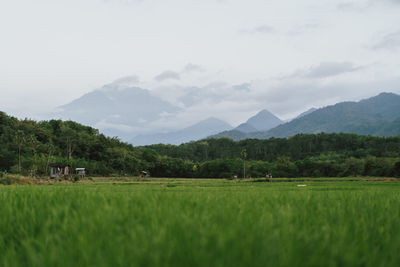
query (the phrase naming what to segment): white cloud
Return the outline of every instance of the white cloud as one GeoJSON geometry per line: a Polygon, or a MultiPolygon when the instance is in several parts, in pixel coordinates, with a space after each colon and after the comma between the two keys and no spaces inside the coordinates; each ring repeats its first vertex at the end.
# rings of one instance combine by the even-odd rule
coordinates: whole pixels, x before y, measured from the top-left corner
{"type": "Polygon", "coordinates": [[[354,64],[350,62],[321,62],[319,65],[311,67],[307,70],[302,72],[303,75],[312,78],[322,78],[334,76],[346,73],[357,71],[361,69],[363,67],[360,67],[354,66],[354,64]]]}
{"type": "Polygon", "coordinates": [[[190,64],[188,64],[183,68],[182,73],[186,73],[199,72],[205,72],[206,70],[202,67],[199,65],[188,63],[190,64]]]}
{"type": "Polygon", "coordinates": [[[112,82],[113,85],[126,86],[126,87],[131,86],[138,85],[140,80],[139,81],[139,77],[136,75],[132,75],[128,76],[122,77],[112,82]]]}
{"type": "Polygon", "coordinates": [[[180,74],[176,72],[168,70],[169,71],[165,71],[154,77],[155,80],[161,82],[167,80],[179,80],[180,78],[180,74]]]}
{"type": "Polygon", "coordinates": [[[274,32],[275,31],[273,27],[263,24],[265,25],[260,25],[252,28],[239,30],[240,33],[251,34],[269,34],[274,32]]]}
{"type": "Polygon", "coordinates": [[[372,48],[377,50],[382,49],[393,50],[400,49],[400,30],[398,31],[389,33],[384,35],[380,41],[373,46],[372,47],[372,48]]]}

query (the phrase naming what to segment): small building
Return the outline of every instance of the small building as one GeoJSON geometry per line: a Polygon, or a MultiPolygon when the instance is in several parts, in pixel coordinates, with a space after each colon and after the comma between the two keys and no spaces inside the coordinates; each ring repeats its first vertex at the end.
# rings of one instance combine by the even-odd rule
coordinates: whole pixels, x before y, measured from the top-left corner
{"type": "Polygon", "coordinates": [[[150,175],[145,171],[141,171],[140,174],[140,178],[148,177],[150,175]]]}
{"type": "Polygon", "coordinates": [[[70,168],[71,166],[67,164],[66,164],[52,163],[54,164],[49,164],[50,170],[50,178],[64,178],[68,177],[70,168]]]}
{"type": "Polygon", "coordinates": [[[77,175],[81,176],[81,178],[84,178],[86,175],[86,169],[84,168],[76,168],[75,170],[77,175]]]}

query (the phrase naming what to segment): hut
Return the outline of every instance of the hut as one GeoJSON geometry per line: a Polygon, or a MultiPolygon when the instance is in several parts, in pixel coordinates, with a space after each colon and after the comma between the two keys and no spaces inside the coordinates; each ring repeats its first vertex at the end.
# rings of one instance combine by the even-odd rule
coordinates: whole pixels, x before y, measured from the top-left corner
{"type": "Polygon", "coordinates": [[[75,170],[77,175],[81,176],[81,178],[84,178],[86,174],[86,169],[84,168],[76,168],[75,170]]]}
{"type": "Polygon", "coordinates": [[[49,164],[50,170],[50,178],[64,178],[68,177],[70,168],[71,166],[67,164],[53,163],[54,164],[49,164]]]}
{"type": "Polygon", "coordinates": [[[148,177],[149,176],[147,172],[145,171],[141,171],[140,174],[140,178],[148,177]]]}

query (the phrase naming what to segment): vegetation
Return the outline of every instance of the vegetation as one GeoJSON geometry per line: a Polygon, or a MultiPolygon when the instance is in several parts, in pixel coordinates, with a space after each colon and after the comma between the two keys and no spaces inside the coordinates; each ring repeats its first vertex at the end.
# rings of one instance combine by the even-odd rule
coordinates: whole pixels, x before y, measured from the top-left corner
{"type": "Polygon", "coordinates": [[[93,128],[70,121],[55,120],[36,122],[28,119],[20,120],[8,116],[0,111],[0,170],[7,170],[8,172],[35,175],[47,175],[49,171],[49,163],[67,163],[74,167],[86,167],[91,174],[109,175],[112,174],[136,174],[141,170],[151,167],[150,161],[154,160],[154,152],[143,149],[134,149],[133,146],[122,142],[115,138],[106,137],[93,128]]]}
{"type": "Polygon", "coordinates": [[[298,187],[296,183],[253,183],[238,181],[214,180],[164,180],[136,183],[72,184],[68,185],[0,187],[0,266],[208,266],[400,266],[400,234],[398,224],[400,213],[400,184],[396,182],[355,183],[345,182],[306,183],[307,187],[298,187]]]}
{"type": "Polygon", "coordinates": [[[379,137],[350,134],[322,134],[300,134],[290,138],[273,138],[264,140],[256,139],[249,139],[236,142],[228,138],[210,139],[188,143],[177,146],[160,144],[147,147],[164,156],[173,157],[178,157],[198,163],[198,176],[203,177],[227,178],[236,175],[240,176],[243,171],[241,155],[242,151],[246,150],[246,169],[247,177],[263,177],[269,172],[275,177],[318,177],[325,176],[329,177],[352,176],[400,176],[400,137],[379,137]]]}
{"type": "Polygon", "coordinates": [[[268,173],[275,177],[333,177],[356,176],[387,176],[400,177],[400,137],[379,137],[350,134],[301,134],[288,138],[273,138],[265,140],[251,139],[235,142],[227,138],[201,140],[180,145],[155,145],[144,147],[134,147],[115,138],[106,137],[93,128],[70,121],[55,120],[36,122],[28,119],[18,120],[0,112],[0,172],[19,173],[24,175],[39,176],[49,175],[49,163],[69,163],[73,168],[86,167],[90,175],[138,175],[140,171],[145,170],[155,177],[221,178],[244,177],[265,177],[268,173]]]}

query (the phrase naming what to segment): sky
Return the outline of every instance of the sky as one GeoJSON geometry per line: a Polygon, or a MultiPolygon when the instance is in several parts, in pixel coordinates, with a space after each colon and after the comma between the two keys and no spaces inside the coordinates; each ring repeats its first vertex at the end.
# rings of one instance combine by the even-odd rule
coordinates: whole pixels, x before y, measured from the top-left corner
{"type": "Polygon", "coordinates": [[[0,109],[14,116],[36,118],[87,93],[112,82],[132,84],[151,90],[151,93],[177,105],[182,105],[182,97],[193,93],[198,99],[180,115],[182,121],[187,122],[214,116],[236,125],[265,107],[282,119],[288,119],[312,107],[321,107],[343,101],[352,101],[370,97],[382,92],[400,93],[400,0],[202,0],[0,0],[0,109]]]}

